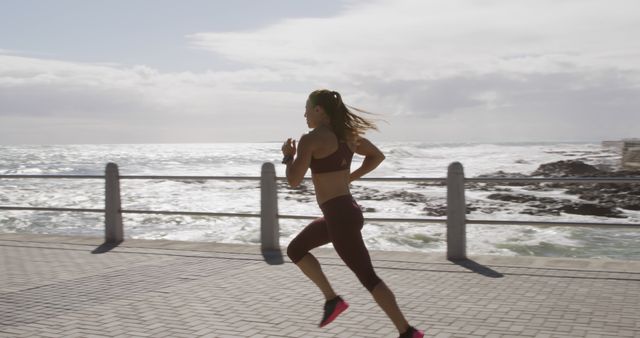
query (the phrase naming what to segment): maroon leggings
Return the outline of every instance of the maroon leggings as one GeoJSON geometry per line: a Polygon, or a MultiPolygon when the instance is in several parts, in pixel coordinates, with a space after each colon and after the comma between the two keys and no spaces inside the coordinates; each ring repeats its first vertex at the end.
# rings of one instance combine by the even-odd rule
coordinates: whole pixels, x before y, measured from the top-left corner
{"type": "Polygon", "coordinates": [[[369,254],[362,238],[361,232],[364,222],[363,216],[360,208],[351,195],[344,195],[332,199],[324,203],[320,207],[323,213],[324,217],[315,220],[302,230],[290,243],[287,250],[287,254],[294,263],[299,262],[312,249],[327,244],[331,242],[338,254],[346,264],[356,275],[362,284],[370,291],[381,281],[374,271],[369,254]]]}

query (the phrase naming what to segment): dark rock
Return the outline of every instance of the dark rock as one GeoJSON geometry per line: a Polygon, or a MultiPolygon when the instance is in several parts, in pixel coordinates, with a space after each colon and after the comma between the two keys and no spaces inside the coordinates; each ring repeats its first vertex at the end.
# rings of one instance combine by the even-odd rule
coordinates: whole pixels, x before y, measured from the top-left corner
{"type": "Polygon", "coordinates": [[[497,194],[492,194],[487,197],[488,199],[505,201],[510,202],[519,203],[523,203],[535,201],[539,200],[534,196],[521,194],[507,194],[495,193],[497,194]]]}
{"type": "Polygon", "coordinates": [[[446,205],[428,205],[422,209],[425,211],[427,216],[434,216],[438,217],[442,216],[446,216],[447,212],[447,210],[446,205]]]}
{"type": "Polygon", "coordinates": [[[599,204],[589,203],[575,202],[565,199],[556,199],[548,197],[538,197],[522,194],[501,194],[497,193],[486,197],[490,199],[518,203],[525,203],[528,208],[520,212],[521,214],[538,215],[558,215],[562,212],[573,214],[587,215],[609,217],[619,218],[623,217],[621,212],[616,209],[616,203],[599,201],[599,204]]]}
{"type": "Polygon", "coordinates": [[[544,205],[546,205],[556,203],[567,203],[571,201],[567,199],[562,199],[560,200],[549,197],[539,197],[541,198],[537,198],[537,201],[544,205]]]}
{"type": "Polygon", "coordinates": [[[622,209],[632,210],[636,210],[636,211],[640,210],[640,198],[635,198],[628,201],[620,202],[622,203],[618,204],[618,207],[622,209]]]}
{"type": "Polygon", "coordinates": [[[419,187],[432,186],[446,186],[446,182],[416,182],[415,185],[419,187]]]}
{"type": "Polygon", "coordinates": [[[480,208],[477,208],[475,209],[485,214],[491,214],[495,212],[498,212],[503,210],[503,207],[495,206],[484,206],[480,208]]]}
{"type": "Polygon", "coordinates": [[[561,214],[559,210],[555,209],[539,208],[528,208],[521,211],[520,214],[524,214],[536,216],[558,216],[561,214]]]}
{"type": "Polygon", "coordinates": [[[427,197],[421,194],[399,190],[396,191],[393,191],[388,194],[389,198],[390,199],[394,200],[398,200],[407,203],[423,203],[427,201],[427,197]]]}
{"type": "MultiPolygon", "coordinates": [[[[434,216],[438,217],[447,215],[447,208],[445,200],[440,203],[431,201],[421,210],[425,211],[425,214],[429,216],[434,216]]],[[[471,212],[479,210],[479,208],[475,206],[471,203],[466,203],[466,213],[468,214],[471,212]]]]}
{"type": "Polygon", "coordinates": [[[573,160],[569,160],[565,161],[559,161],[540,165],[538,169],[533,172],[530,176],[557,177],[572,177],[601,175],[602,171],[593,166],[592,166],[581,161],[573,160]]]}
{"type": "Polygon", "coordinates": [[[615,209],[615,207],[611,206],[600,205],[587,203],[573,203],[569,205],[562,206],[559,210],[566,213],[584,215],[588,215],[608,217],[617,218],[624,218],[624,216],[621,216],[621,212],[615,209]]]}
{"type": "Polygon", "coordinates": [[[423,203],[427,202],[427,197],[423,194],[406,191],[402,190],[398,190],[387,192],[382,192],[378,190],[373,188],[364,187],[353,192],[354,197],[358,200],[366,200],[381,201],[394,200],[404,202],[411,205],[416,205],[416,203],[423,203]]]}
{"type": "Polygon", "coordinates": [[[629,210],[640,210],[640,184],[631,184],[591,183],[589,184],[572,184],[564,187],[567,194],[577,195],[580,199],[597,203],[598,204],[608,204],[617,206],[617,207],[629,210]]]}
{"type": "Polygon", "coordinates": [[[553,190],[549,185],[545,183],[540,183],[542,184],[533,184],[526,186],[522,188],[523,190],[532,191],[551,191],[553,190]]]}
{"type": "Polygon", "coordinates": [[[303,196],[297,195],[299,196],[285,196],[284,199],[287,200],[291,200],[302,203],[310,203],[314,201],[315,201],[315,199],[311,197],[307,196],[303,196]]]}
{"type": "Polygon", "coordinates": [[[474,206],[473,204],[469,203],[467,203],[466,206],[466,213],[469,214],[470,212],[479,210],[479,208],[474,206]]]}
{"type": "Polygon", "coordinates": [[[288,193],[293,194],[314,195],[314,190],[309,188],[309,187],[306,182],[301,183],[298,187],[291,187],[288,183],[284,182],[279,182],[277,183],[279,191],[280,189],[288,191],[288,193]]]}
{"type": "Polygon", "coordinates": [[[518,173],[511,173],[502,171],[498,171],[493,173],[487,174],[483,174],[476,176],[479,178],[485,178],[489,177],[490,178],[494,177],[499,178],[527,178],[528,176],[524,174],[518,173]]]}
{"type": "Polygon", "coordinates": [[[351,192],[356,200],[362,200],[381,201],[388,200],[387,196],[379,190],[372,188],[361,186],[351,192]]]}
{"type": "MultiPolygon", "coordinates": [[[[615,206],[619,208],[630,210],[640,210],[640,184],[585,183],[548,183],[548,188],[565,189],[567,194],[576,195],[583,200],[593,202],[603,209],[596,209],[586,206],[568,207],[566,212],[575,213],[588,212],[589,215],[595,215],[606,214],[610,217],[619,217],[619,211],[608,211],[609,206],[615,206]]],[[[561,161],[541,165],[538,169],[531,174],[534,176],[557,177],[574,177],[579,176],[602,177],[640,177],[640,171],[623,170],[615,171],[606,171],[584,163],[579,161],[561,161]]]]}
{"type": "Polygon", "coordinates": [[[494,184],[483,184],[479,183],[481,184],[477,184],[472,187],[470,186],[469,188],[474,190],[485,191],[507,192],[509,192],[514,191],[512,190],[514,189],[497,186],[494,184]]]}
{"type": "MultiPolygon", "coordinates": [[[[569,183],[550,182],[546,183],[491,183],[467,183],[468,189],[497,192],[488,196],[488,199],[513,203],[525,204],[526,208],[520,213],[534,215],[559,215],[563,212],[577,214],[610,217],[623,217],[618,209],[640,210],[640,184],[621,184],[569,183]],[[565,189],[567,194],[574,195],[589,203],[568,200],[543,197],[537,197],[525,194],[506,194],[512,189],[504,188],[505,185],[514,186],[522,186],[522,190],[533,191],[548,191],[556,189],[565,189]]],[[[538,169],[529,175],[499,171],[494,173],[479,175],[480,178],[486,177],[524,178],[533,176],[556,177],[640,177],[640,171],[621,170],[617,171],[608,171],[603,169],[607,166],[593,166],[578,160],[569,160],[548,163],[540,165],[538,169]]],[[[483,205],[479,210],[483,212],[493,212],[483,205]]],[[[586,152],[577,155],[585,156],[590,154],[586,152]]],[[[564,154],[563,152],[550,152],[564,154]]]]}

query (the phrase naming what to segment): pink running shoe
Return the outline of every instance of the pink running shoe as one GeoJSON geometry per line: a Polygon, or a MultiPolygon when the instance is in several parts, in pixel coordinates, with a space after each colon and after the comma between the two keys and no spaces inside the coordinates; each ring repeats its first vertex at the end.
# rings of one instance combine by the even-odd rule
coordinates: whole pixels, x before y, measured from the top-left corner
{"type": "Polygon", "coordinates": [[[399,336],[399,338],[422,338],[424,337],[424,333],[423,332],[418,330],[411,326],[410,326],[407,331],[399,336]]]}
{"type": "Polygon", "coordinates": [[[339,295],[333,299],[326,302],[324,306],[324,315],[319,327],[323,327],[327,325],[337,318],[340,314],[346,310],[349,306],[339,295]]]}

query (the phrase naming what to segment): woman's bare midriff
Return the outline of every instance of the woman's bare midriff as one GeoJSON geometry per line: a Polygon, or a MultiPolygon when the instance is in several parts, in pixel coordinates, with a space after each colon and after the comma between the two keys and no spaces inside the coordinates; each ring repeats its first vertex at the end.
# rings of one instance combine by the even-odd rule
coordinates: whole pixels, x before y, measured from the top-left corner
{"type": "Polygon", "coordinates": [[[343,170],[340,171],[316,174],[312,175],[317,201],[320,206],[325,202],[337,197],[350,194],[349,184],[350,184],[350,170],[343,170]]]}

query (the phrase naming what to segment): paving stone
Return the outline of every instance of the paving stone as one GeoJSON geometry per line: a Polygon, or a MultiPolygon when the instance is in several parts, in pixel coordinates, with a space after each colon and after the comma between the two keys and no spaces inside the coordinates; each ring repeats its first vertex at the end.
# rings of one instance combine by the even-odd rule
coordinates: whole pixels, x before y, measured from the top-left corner
{"type": "MultiPolygon", "coordinates": [[[[107,253],[95,254],[90,253],[103,242],[100,238],[91,238],[17,234],[0,234],[0,337],[343,337],[347,338],[398,337],[395,328],[355,277],[330,248],[314,251],[335,288],[352,306],[331,325],[322,329],[316,327],[321,315],[323,300],[321,294],[286,257],[282,265],[270,265],[265,262],[258,246],[206,243],[128,240],[107,253]]],[[[490,277],[451,262],[436,254],[372,251],[371,255],[378,274],[391,288],[410,322],[435,337],[640,337],[640,262],[480,256],[471,258],[478,264],[501,274],[499,278],[490,277]]]]}

